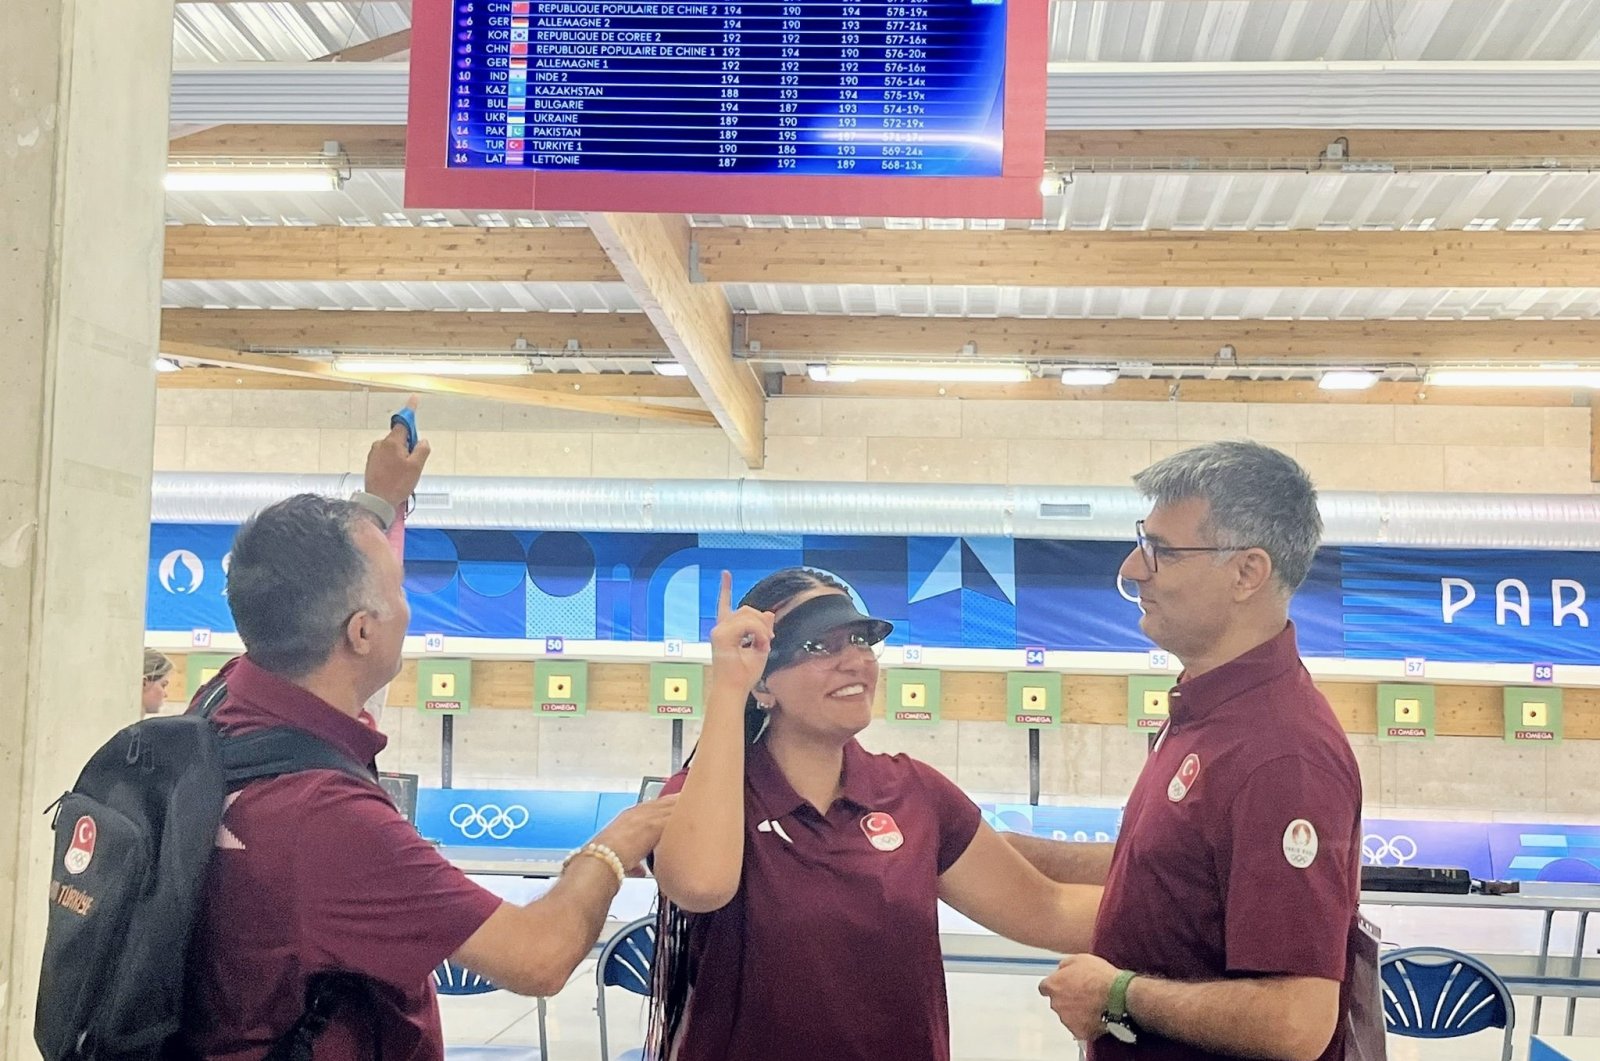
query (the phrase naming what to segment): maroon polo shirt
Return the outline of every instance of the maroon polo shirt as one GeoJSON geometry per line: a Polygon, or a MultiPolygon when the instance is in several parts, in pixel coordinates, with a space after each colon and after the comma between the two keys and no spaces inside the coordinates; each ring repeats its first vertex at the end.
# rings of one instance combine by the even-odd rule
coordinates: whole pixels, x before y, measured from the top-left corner
{"type": "MultiPolygon", "coordinates": [[[[1271,975],[1346,979],[1348,934],[1358,903],[1362,783],[1347,737],[1299,659],[1292,623],[1276,638],[1211,672],[1179,682],[1170,695],[1170,719],[1129,797],[1096,925],[1092,951],[1120,968],[1182,982],[1271,975]]],[[[1089,1047],[1092,1061],[1220,1061],[1228,1057],[1143,1032],[1134,1048],[1103,1035],[1089,1047]]],[[[1342,1058],[1342,1035],[1338,1031],[1321,1058],[1342,1058]]]]}
{"type": "MultiPolygon", "coordinates": [[[[747,749],[743,872],[738,891],[726,907],[692,918],[689,940],[692,993],[673,1061],[945,1061],[950,1057],[948,1008],[937,916],[939,876],[962,856],[982,820],[978,807],[934,768],[903,755],[871,755],[853,740],[845,746],[841,796],[824,815],[796,794],[762,742],[747,749]]],[[[680,790],[687,772],[679,772],[664,788],[665,794],[680,790]]]]}
{"type": "MultiPolygon", "coordinates": [[[[478,929],[502,901],[458,872],[402,818],[380,789],[337,771],[313,770],[250,784],[229,799],[209,873],[191,954],[184,1036],[203,1061],[258,1061],[302,1012],[308,977],[323,971],[353,971],[374,980],[370,1006],[344,1006],[316,1044],[316,1061],[437,1061],[443,1057],[443,1039],[431,971],[478,929]]],[[[256,666],[246,656],[227,672],[228,697],[213,717],[237,733],[286,724],[320,737],[358,763],[370,763],[387,742],[382,734],[291,683],[256,666]]]]}

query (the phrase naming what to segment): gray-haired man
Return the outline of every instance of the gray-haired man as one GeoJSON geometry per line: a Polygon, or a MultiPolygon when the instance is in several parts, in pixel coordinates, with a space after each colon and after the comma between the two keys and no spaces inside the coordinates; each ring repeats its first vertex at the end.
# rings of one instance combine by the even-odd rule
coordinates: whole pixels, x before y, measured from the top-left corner
{"type": "Polygon", "coordinates": [[[1347,977],[1347,945],[1359,895],[1361,777],[1343,729],[1302,665],[1288,613],[1291,596],[1308,574],[1322,531],[1315,488],[1302,468],[1283,453],[1250,442],[1219,442],[1180,452],[1140,472],[1134,481],[1153,504],[1118,575],[1138,586],[1144,633],[1183,661],[1185,670],[1170,695],[1170,716],[1130,796],[1116,848],[1010,837],[1026,857],[1055,880],[1105,884],[1090,954],[1070,956],[1039,988],[1076,1037],[1089,1040],[1093,1061],[1218,1061],[1241,1057],[1331,1061],[1343,1056],[1341,988],[1347,977]]]}

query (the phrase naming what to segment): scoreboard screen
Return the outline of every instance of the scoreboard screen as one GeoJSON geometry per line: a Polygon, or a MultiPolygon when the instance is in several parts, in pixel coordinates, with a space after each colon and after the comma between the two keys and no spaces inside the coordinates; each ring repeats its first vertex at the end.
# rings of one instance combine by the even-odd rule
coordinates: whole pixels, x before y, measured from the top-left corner
{"type": "Polygon", "coordinates": [[[1036,216],[1043,163],[1044,0],[913,0],[841,2],[721,0],[697,3],[609,2],[605,0],[416,0],[406,202],[414,206],[720,212],[1036,216]]]}

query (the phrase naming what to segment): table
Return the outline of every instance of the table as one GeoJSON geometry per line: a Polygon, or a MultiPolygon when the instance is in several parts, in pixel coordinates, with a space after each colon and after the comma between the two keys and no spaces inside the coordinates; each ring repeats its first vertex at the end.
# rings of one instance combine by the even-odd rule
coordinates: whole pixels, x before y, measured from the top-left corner
{"type": "Polygon", "coordinates": [[[1536,1035],[1531,1038],[1528,1061],[1600,1061],[1600,1038],[1567,1036],[1555,1037],[1545,1037],[1536,1035]]]}
{"type": "MultiPolygon", "coordinates": [[[[1360,898],[1363,909],[1384,931],[1385,942],[1394,942],[1396,933],[1420,933],[1420,938],[1402,940],[1403,944],[1448,945],[1481,959],[1504,979],[1513,993],[1534,997],[1533,1032],[1539,1032],[1543,999],[1562,998],[1568,1000],[1564,1032],[1572,1034],[1578,998],[1600,998],[1600,959],[1583,959],[1588,915],[1600,911],[1600,887],[1540,884],[1520,894],[1505,896],[1461,895],[1365,891],[1360,898]],[[1512,933],[1479,932],[1476,942],[1442,937],[1439,929],[1423,920],[1413,924],[1373,908],[1397,911],[1460,910],[1537,913],[1542,917],[1537,951],[1518,952],[1523,942],[1512,933]],[[1557,914],[1575,914],[1573,941],[1564,976],[1551,973],[1553,929],[1557,914]]],[[[954,971],[1046,975],[1057,966],[1060,956],[999,937],[941,902],[938,913],[941,944],[947,968],[954,971]]],[[[486,887],[509,901],[525,903],[549,890],[564,853],[527,849],[445,849],[447,856],[486,887]]],[[[612,904],[603,939],[652,910],[657,892],[653,879],[628,879],[612,904]]]]}
{"type": "Polygon", "coordinates": [[[443,846],[438,849],[443,856],[469,875],[547,878],[559,875],[563,861],[570,853],[569,849],[493,847],[457,847],[443,846]]]}

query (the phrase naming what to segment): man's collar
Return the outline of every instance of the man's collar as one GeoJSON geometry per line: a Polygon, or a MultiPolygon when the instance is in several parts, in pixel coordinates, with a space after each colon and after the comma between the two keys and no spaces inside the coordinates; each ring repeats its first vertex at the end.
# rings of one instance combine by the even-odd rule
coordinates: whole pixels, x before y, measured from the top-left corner
{"type": "Polygon", "coordinates": [[[1170,711],[1174,722],[1180,723],[1205,717],[1218,707],[1236,699],[1244,693],[1301,665],[1294,624],[1289,621],[1280,633],[1267,641],[1214,669],[1193,678],[1181,676],[1171,694],[1170,711]]]}
{"type": "Polygon", "coordinates": [[[323,740],[361,765],[367,765],[387,746],[386,736],[357,718],[345,713],[289,679],[258,666],[246,655],[227,673],[228,701],[236,701],[252,713],[274,722],[302,730],[323,740]]]}

